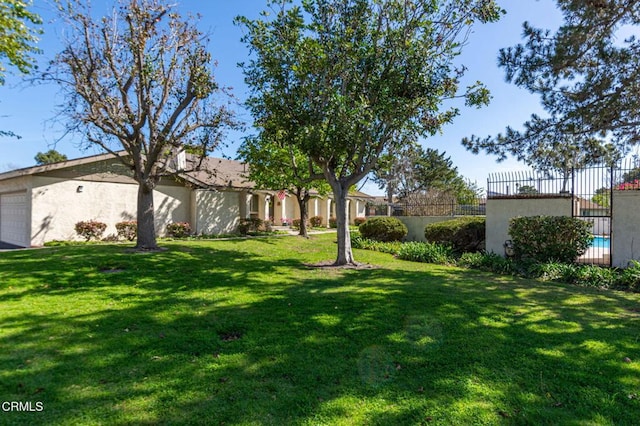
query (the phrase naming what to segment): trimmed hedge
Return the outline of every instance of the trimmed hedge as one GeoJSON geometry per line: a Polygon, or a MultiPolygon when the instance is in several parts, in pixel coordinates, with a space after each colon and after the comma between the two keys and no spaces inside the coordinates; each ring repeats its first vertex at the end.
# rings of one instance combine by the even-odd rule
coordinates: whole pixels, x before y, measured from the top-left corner
{"type": "Polygon", "coordinates": [[[78,235],[86,239],[86,241],[90,241],[92,238],[99,239],[101,238],[107,226],[105,223],[93,220],[88,221],[80,221],[75,224],[75,230],[78,235]]]}
{"type": "Polygon", "coordinates": [[[456,253],[480,252],[484,250],[485,246],[486,221],[484,217],[461,217],[454,219],[427,225],[424,232],[425,237],[428,241],[433,243],[450,245],[456,253]]]}
{"type": "MultiPolygon", "coordinates": [[[[294,229],[300,229],[301,223],[301,219],[299,218],[293,220],[291,226],[294,229]]],[[[310,225],[310,221],[307,221],[306,224],[306,225],[308,229],[310,225]]]]}
{"type": "Polygon", "coordinates": [[[186,222],[174,222],[167,225],[166,230],[168,236],[175,238],[183,238],[189,236],[192,231],[190,224],[186,222]]]}
{"type": "Polygon", "coordinates": [[[593,236],[591,232],[592,223],[577,218],[561,216],[534,216],[530,217],[519,217],[511,219],[509,229],[509,235],[511,236],[517,258],[530,258],[540,262],[555,261],[569,263],[575,262],[577,258],[586,252],[593,240],[593,236]]]}
{"type": "Polygon", "coordinates": [[[116,223],[115,227],[117,231],[118,238],[123,238],[129,241],[135,240],[137,236],[137,221],[125,221],[116,223]]]}
{"type": "Polygon", "coordinates": [[[239,223],[237,228],[238,232],[242,235],[246,235],[253,232],[258,232],[260,228],[263,224],[262,220],[258,218],[249,218],[247,219],[241,219],[239,223]]]}
{"type": "Polygon", "coordinates": [[[310,218],[309,221],[312,227],[319,227],[323,226],[324,218],[321,216],[314,216],[310,218]]]}
{"type": "Polygon", "coordinates": [[[359,230],[363,238],[386,242],[387,241],[399,241],[407,235],[408,231],[407,227],[398,219],[394,217],[374,217],[369,219],[360,225],[359,230]]]}

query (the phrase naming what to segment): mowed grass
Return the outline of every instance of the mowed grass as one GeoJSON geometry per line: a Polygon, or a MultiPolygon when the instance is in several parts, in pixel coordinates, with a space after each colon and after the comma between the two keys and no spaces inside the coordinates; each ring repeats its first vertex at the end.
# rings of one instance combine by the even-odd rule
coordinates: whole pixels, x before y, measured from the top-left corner
{"type": "Polygon", "coordinates": [[[0,401],[42,402],[43,412],[0,412],[0,424],[82,425],[91,424],[320,425],[502,424],[637,425],[640,421],[640,295],[610,292],[497,276],[455,268],[399,261],[386,254],[356,250],[357,260],[377,266],[369,269],[330,269],[307,266],[335,257],[335,234],[305,239],[294,237],[225,241],[164,242],[165,252],[149,254],[128,253],[122,245],[72,246],[0,253],[0,401]]]}

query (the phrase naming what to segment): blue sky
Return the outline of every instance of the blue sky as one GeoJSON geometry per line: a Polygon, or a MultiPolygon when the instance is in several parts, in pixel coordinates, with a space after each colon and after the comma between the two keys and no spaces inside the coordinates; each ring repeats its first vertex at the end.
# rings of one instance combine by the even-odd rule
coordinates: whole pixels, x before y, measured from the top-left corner
{"type": "MultiPolygon", "coordinates": [[[[532,113],[542,113],[538,98],[504,81],[504,71],[497,66],[497,55],[500,48],[515,45],[521,41],[522,23],[527,20],[535,26],[554,29],[561,23],[561,17],[552,0],[498,0],[507,13],[498,23],[476,26],[459,61],[469,69],[464,79],[468,82],[481,81],[487,85],[493,96],[491,104],[479,110],[464,108],[452,124],[445,127],[441,135],[421,140],[423,146],[446,151],[461,174],[484,187],[489,173],[527,168],[511,159],[498,164],[495,157],[469,154],[460,143],[462,138],[474,134],[481,136],[494,135],[509,125],[518,127],[527,120],[532,113]]],[[[21,135],[21,139],[0,137],[0,171],[34,165],[34,154],[54,148],[72,158],[99,153],[95,148],[80,149],[77,138],[63,137],[60,124],[56,124],[55,106],[64,102],[55,86],[32,86],[24,84],[21,77],[8,75],[6,86],[0,86],[0,128],[21,135]]],[[[248,51],[240,41],[243,30],[232,23],[237,14],[255,18],[265,6],[267,0],[241,0],[237,1],[217,0],[175,0],[183,13],[188,12],[201,15],[200,27],[211,34],[210,51],[218,63],[216,78],[221,84],[233,87],[235,96],[242,100],[247,96],[242,74],[235,64],[247,59],[248,51]]],[[[45,21],[39,47],[44,51],[38,58],[42,69],[61,47],[60,41],[65,28],[54,18],[48,0],[35,0],[32,10],[42,16],[45,21]]],[[[235,152],[243,133],[229,134],[229,146],[223,153],[235,158],[235,152]]],[[[368,184],[364,190],[371,193],[382,193],[375,185],[368,184]]],[[[251,116],[240,110],[240,117],[250,124],[251,116]]]]}

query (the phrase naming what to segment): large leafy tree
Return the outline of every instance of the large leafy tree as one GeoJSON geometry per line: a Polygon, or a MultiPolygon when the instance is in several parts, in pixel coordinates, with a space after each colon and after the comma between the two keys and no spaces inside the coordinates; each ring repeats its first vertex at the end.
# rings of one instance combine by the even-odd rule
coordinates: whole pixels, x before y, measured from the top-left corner
{"type": "Polygon", "coordinates": [[[309,158],[296,149],[295,145],[283,143],[278,138],[286,137],[284,131],[274,134],[264,131],[258,136],[252,136],[245,138],[238,150],[238,157],[249,164],[249,179],[256,183],[258,188],[267,189],[280,189],[287,190],[295,195],[301,215],[299,235],[308,237],[307,223],[309,218],[308,203],[314,190],[320,193],[327,193],[326,182],[318,180],[319,173],[314,170],[314,165],[309,158]]]}
{"type": "MultiPolygon", "coordinates": [[[[39,26],[42,22],[40,17],[28,9],[32,2],[21,0],[0,0],[0,85],[4,85],[7,66],[14,66],[20,73],[29,74],[35,66],[35,60],[33,55],[41,51],[37,48],[38,36],[40,32],[39,26]]],[[[19,137],[12,132],[0,130],[0,136],[10,136],[19,137]]]]}
{"type": "MultiPolygon", "coordinates": [[[[500,10],[493,0],[445,0],[436,2],[429,0],[305,0],[300,4],[282,0],[270,2],[272,13],[258,20],[240,19],[247,29],[245,40],[254,55],[244,67],[247,82],[252,91],[250,103],[258,127],[264,117],[276,116],[290,128],[296,128],[296,137],[289,139],[320,168],[334,194],[338,230],[337,265],[354,264],[347,219],[347,196],[350,188],[373,170],[379,157],[397,145],[436,132],[458,114],[457,108],[444,108],[443,101],[459,95],[459,80],[464,70],[454,67],[453,60],[460,51],[473,23],[494,21],[499,18],[500,10]]],[[[480,105],[488,102],[488,91],[479,83],[464,91],[468,104],[480,105]]]]}
{"type": "Polygon", "coordinates": [[[61,7],[61,16],[67,20],[67,31],[71,34],[64,49],[53,61],[49,78],[59,83],[67,98],[62,112],[69,131],[80,132],[88,145],[96,145],[115,156],[131,169],[133,177],[138,184],[137,211],[138,232],[136,249],[152,250],[157,248],[154,220],[153,191],[162,177],[198,168],[202,159],[219,144],[225,128],[234,125],[232,114],[227,105],[219,103],[215,96],[225,92],[214,80],[212,60],[205,44],[207,39],[195,26],[193,19],[184,19],[167,2],[160,0],[122,0],[116,3],[113,13],[101,19],[94,19],[86,2],[73,0],[61,7]],[[180,159],[183,152],[189,153],[189,162],[180,159]]]}
{"type": "Polygon", "coordinates": [[[486,138],[471,137],[462,142],[475,153],[481,150],[498,155],[502,160],[508,154],[543,167],[549,163],[556,165],[575,160],[573,153],[579,152],[582,160],[575,162],[578,166],[599,162],[612,162],[640,141],[640,41],[632,36],[625,38],[624,32],[636,33],[640,22],[640,3],[634,0],[556,0],[564,16],[564,23],[555,33],[524,24],[524,44],[500,50],[499,63],[505,70],[508,81],[539,95],[547,116],[532,115],[521,131],[508,127],[505,134],[486,138]]]}

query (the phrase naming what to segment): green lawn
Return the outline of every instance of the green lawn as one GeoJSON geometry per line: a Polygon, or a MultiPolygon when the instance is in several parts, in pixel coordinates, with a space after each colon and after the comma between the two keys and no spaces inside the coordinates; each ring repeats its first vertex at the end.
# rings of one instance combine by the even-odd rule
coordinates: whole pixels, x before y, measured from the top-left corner
{"type": "Polygon", "coordinates": [[[502,277],[457,268],[399,261],[386,254],[356,250],[356,259],[378,266],[370,269],[318,269],[306,265],[334,258],[335,235],[327,234],[307,240],[297,237],[224,241],[163,242],[168,251],[152,254],[128,254],[122,245],[72,246],[0,253],[0,401],[41,402],[42,412],[0,412],[0,424],[117,424],[306,425],[512,424],[637,425],[640,418],[640,295],[597,290],[502,277]]]}

